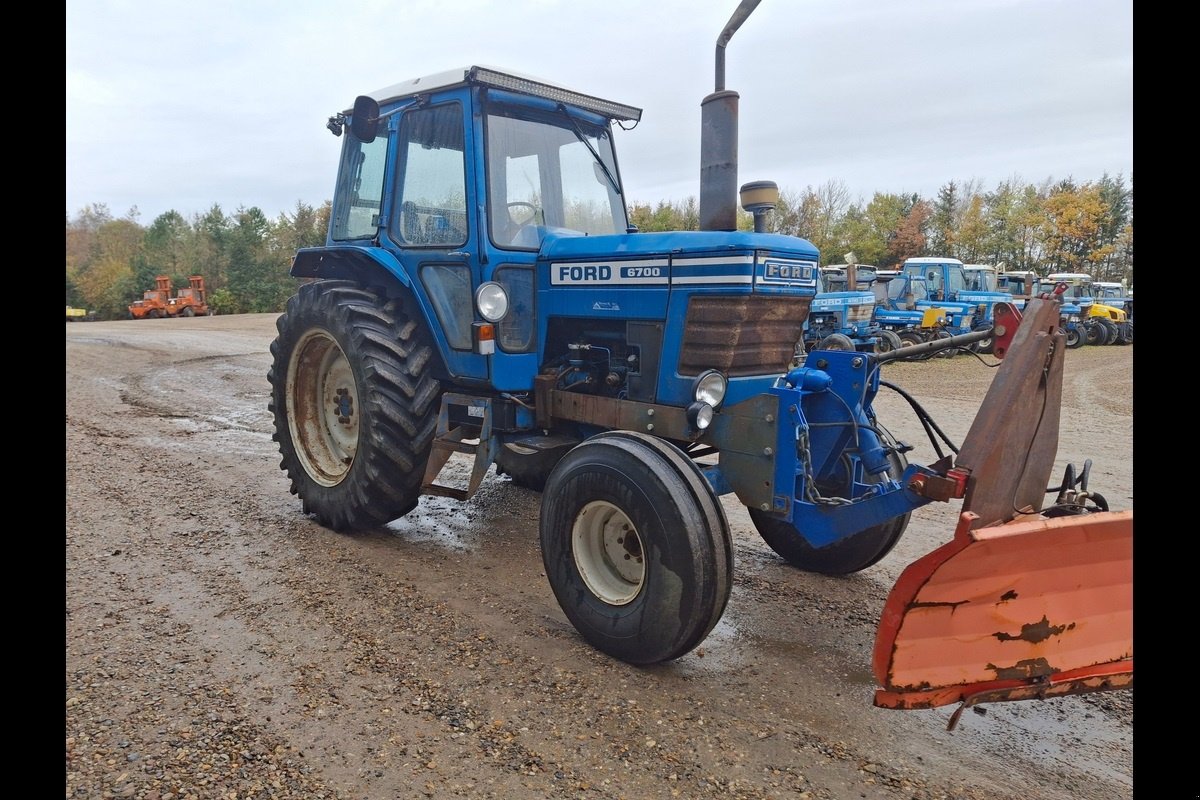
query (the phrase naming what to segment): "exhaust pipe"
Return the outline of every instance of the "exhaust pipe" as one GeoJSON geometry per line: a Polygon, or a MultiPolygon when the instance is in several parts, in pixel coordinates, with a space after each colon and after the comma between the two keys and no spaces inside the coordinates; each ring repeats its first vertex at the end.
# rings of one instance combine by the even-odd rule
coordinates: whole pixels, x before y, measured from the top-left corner
{"type": "Polygon", "coordinates": [[[738,190],[737,181],[737,121],[739,96],[737,92],[725,89],[725,48],[732,36],[762,0],[742,0],[717,39],[715,58],[715,90],[702,100],[701,165],[699,220],[701,230],[736,230],[736,219],[738,190]]]}

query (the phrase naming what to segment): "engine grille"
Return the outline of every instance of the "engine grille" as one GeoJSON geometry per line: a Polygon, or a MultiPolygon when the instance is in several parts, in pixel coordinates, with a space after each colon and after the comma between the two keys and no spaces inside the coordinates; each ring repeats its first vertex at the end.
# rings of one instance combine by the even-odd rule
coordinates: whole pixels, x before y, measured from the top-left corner
{"type": "Polygon", "coordinates": [[[689,302],[678,369],[680,375],[697,375],[708,369],[717,369],[732,377],[781,373],[792,358],[811,304],[811,297],[742,294],[729,296],[694,295],[689,302]]]}
{"type": "Polygon", "coordinates": [[[873,303],[865,303],[867,304],[851,305],[847,310],[847,322],[850,324],[869,322],[872,318],[875,307],[873,303]]]}

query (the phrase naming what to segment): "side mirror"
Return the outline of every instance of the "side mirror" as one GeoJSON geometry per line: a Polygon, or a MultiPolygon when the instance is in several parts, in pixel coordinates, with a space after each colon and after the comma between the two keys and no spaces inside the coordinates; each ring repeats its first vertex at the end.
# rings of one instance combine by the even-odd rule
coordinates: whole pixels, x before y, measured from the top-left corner
{"type": "Polygon", "coordinates": [[[379,119],[379,103],[369,96],[363,95],[357,97],[354,104],[350,124],[351,131],[355,137],[364,143],[372,143],[376,138],[379,119]]]}

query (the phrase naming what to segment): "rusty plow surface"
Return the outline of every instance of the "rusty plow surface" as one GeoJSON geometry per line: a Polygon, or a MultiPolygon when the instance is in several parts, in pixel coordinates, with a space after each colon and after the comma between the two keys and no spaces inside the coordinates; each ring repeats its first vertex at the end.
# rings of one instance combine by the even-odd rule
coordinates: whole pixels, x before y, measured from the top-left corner
{"type": "MultiPolygon", "coordinates": [[[[876,641],[873,670],[880,687],[873,700],[878,707],[906,709],[929,708],[959,702],[965,707],[982,702],[1030,699],[1132,687],[1133,659],[1132,624],[1133,511],[1122,511],[1050,518],[1035,516],[971,530],[979,515],[963,511],[953,540],[916,561],[903,572],[886,602],[876,641]]],[[[950,719],[952,729],[962,708],[950,719]]]]}

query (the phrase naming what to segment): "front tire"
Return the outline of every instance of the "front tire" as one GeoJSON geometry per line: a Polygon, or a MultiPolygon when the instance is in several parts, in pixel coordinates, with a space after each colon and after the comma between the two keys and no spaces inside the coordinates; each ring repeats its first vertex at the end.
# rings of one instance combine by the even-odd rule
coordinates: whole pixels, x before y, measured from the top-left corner
{"type": "Polygon", "coordinates": [[[545,450],[538,450],[508,443],[499,445],[495,461],[498,474],[507,474],[514,485],[542,493],[551,472],[560,459],[565,455],[570,447],[562,447],[545,450]]]}
{"type": "Polygon", "coordinates": [[[1085,344],[1092,346],[1103,345],[1106,340],[1106,330],[1102,324],[1096,319],[1084,324],[1084,338],[1085,344]]]}
{"type": "Polygon", "coordinates": [[[350,281],[319,281],[302,285],[277,322],[278,336],[270,346],[273,362],[267,377],[273,389],[269,405],[282,458],[280,465],[291,480],[291,491],[302,499],[305,512],[313,514],[320,524],[339,531],[373,528],[404,515],[417,505],[438,416],[441,385],[430,375],[435,353],[419,314],[407,299],[387,299],[350,281]]]}
{"type": "MultiPolygon", "coordinates": [[[[976,342],[973,349],[977,353],[985,355],[993,355],[995,342],[993,337],[989,337],[976,342]]],[[[985,330],[991,330],[994,323],[988,322],[976,324],[972,329],[973,333],[985,330]]]]}
{"type": "Polygon", "coordinates": [[[876,333],[875,354],[881,354],[891,352],[904,346],[904,342],[901,339],[894,331],[883,329],[876,333]]]}
{"type": "Polygon", "coordinates": [[[1085,345],[1085,339],[1078,326],[1065,328],[1066,346],[1070,349],[1076,349],[1085,345]]]}
{"type": "MultiPolygon", "coordinates": [[[[818,548],[813,547],[792,524],[752,507],[748,507],[747,511],[758,532],[769,547],[791,565],[803,570],[829,575],[846,575],[866,569],[879,561],[893,548],[905,531],[911,516],[910,512],[854,534],[833,544],[818,548]]],[[[906,457],[898,450],[897,442],[887,430],[877,424],[883,443],[890,448],[888,455],[890,464],[889,477],[898,481],[908,465],[906,457]]],[[[881,482],[882,476],[874,476],[873,482],[881,482]]]]}
{"type": "Polygon", "coordinates": [[[822,350],[845,351],[854,352],[856,349],[854,342],[846,335],[839,333],[832,333],[820,340],[813,350],[822,350]]]}
{"type": "Polygon", "coordinates": [[[719,620],[730,596],[733,555],[727,521],[722,507],[699,468],[674,445],[643,433],[615,431],[595,435],[567,453],[552,471],[543,494],[539,526],[542,555],[546,573],[557,600],[571,623],[590,644],[612,657],[634,664],[653,664],[677,658],[697,647],[719,620]]]}

